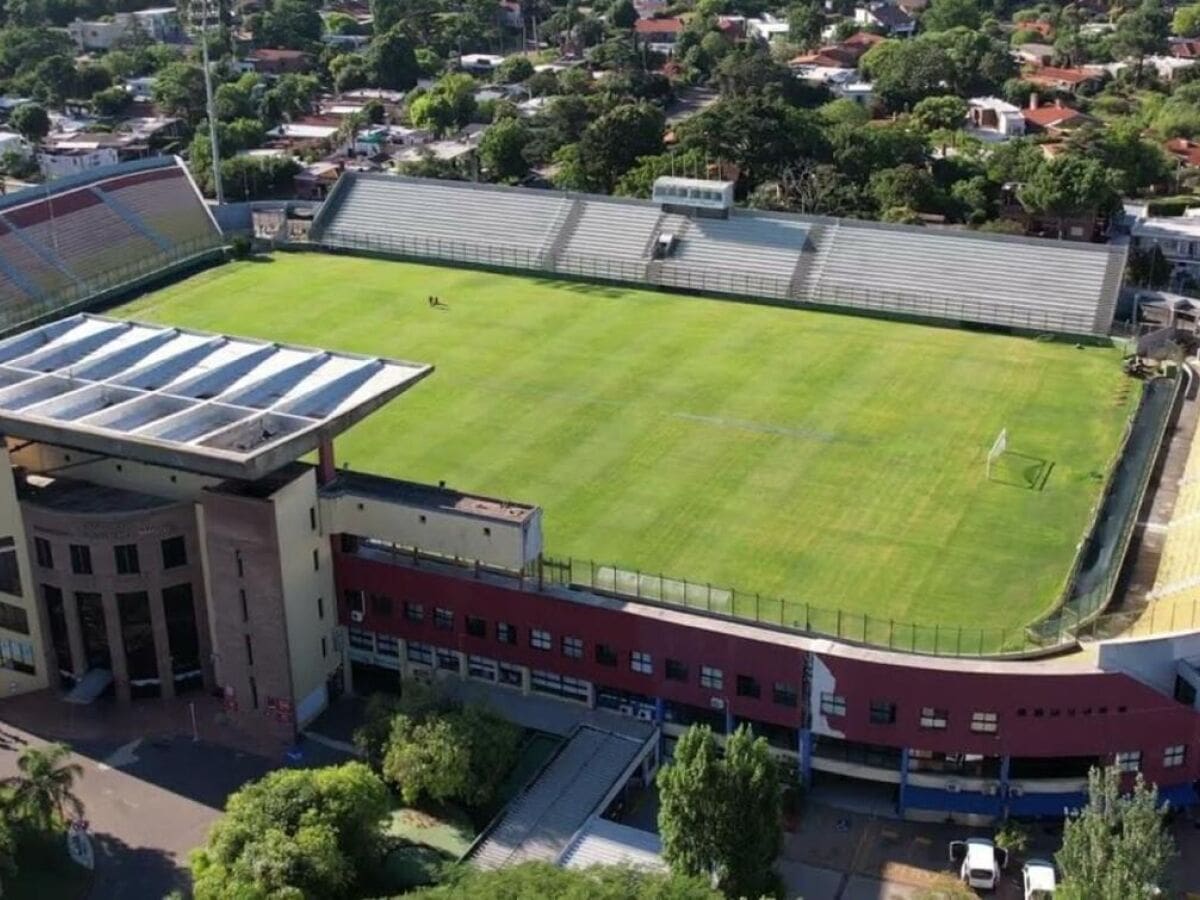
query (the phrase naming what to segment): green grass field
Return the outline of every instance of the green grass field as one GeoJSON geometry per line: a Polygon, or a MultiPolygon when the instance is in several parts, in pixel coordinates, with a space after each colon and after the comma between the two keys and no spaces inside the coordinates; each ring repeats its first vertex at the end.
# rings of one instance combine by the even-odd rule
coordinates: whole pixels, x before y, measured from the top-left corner
{"type": "Polygon", "coordinates": [[[539,504],[545,508],[546,551],[904,621],[947,625],[1012,626],[1028,622],[1055,601],[1137,395],[1113,351],[838,315],[401,263],[311,254],[224,265],[144,297],[117,310],[120,316],[436,364],[434,375],[338,440],[338,460],[354,468],[539,504]],[[1009,428],[1011,452],[993,482],[985,480],[985,455],[1001,427],[1009,428]],[[448,309],[429,309],[429,294],[439,295],[448,309]]]}

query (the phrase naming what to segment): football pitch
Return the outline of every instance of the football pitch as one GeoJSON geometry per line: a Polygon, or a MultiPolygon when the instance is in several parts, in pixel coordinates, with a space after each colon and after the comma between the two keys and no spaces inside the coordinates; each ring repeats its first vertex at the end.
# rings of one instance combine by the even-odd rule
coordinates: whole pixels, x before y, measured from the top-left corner
{"type": "Polygon", "coordinates": [[[1137,385],[1121,374],[1117,350],[620,288],[340,256],[296,254],[217,267],[128,303],[115,313],[129,318],[434,364],[434,374],[337,440],[338,465],[542,505],[546,552],[905,622],[974,627],[1020,627],[1056,600],[1137,397],[1137,385]],[[985,458],[1002,427],[1008,430],[1008,451],[987,480],[985,458]]]}

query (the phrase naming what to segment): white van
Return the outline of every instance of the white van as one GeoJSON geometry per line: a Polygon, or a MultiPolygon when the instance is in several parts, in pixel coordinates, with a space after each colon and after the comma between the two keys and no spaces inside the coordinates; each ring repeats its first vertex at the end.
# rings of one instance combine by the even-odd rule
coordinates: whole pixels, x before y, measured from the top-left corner
{"type": "Polygon", "coordinates": [[[1024,865],[1023,876],[1024,900],[1052,900],[1056,890],[1056,876],[1053,864],[1045,860],[1037,859],[1030,859],[1024,865]]]}
{"type": "Polygon", "coordinates": [[[952,841],[949,846],[950,861],[960,864],[960,877],[970,887],[993,891],[999,883],[1002,869],[1007,865],[1008,852],[996,847],[993,841],[981,838],[972,838],[965,841],[952,841]]]}

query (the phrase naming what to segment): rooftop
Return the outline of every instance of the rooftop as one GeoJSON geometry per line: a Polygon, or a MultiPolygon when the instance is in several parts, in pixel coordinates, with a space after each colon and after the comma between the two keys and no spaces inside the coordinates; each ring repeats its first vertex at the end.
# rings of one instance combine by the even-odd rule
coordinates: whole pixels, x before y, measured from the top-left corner
{"type": "Polygon", "coordinates": [[[80,314],[0,340],[0,427],[6,435],[230,478],[259,478],[316,448],[322,440],[340,433],[432,372],[432,366],[324,351],[80,314]]]}
{"type": "Polygon", "coordinates": [[[535,506],[478,495],[466,494],[456,490],[349,471],[340,471],[333,482],[322,490],[326,495],[345,494],[360,496],[374,496],[435,511],[448,512],[495,521],[524,522],[534,514],[535,506]]]}

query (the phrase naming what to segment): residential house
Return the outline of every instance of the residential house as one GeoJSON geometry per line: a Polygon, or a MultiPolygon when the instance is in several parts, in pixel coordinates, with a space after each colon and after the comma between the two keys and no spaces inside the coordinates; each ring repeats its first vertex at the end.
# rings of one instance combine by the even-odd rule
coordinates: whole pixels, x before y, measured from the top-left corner
{"type": "Polygon", "coordinates": [[[491,54],[476,53],[459,56],[459,68],[474,75],[489,76],[504,62],[505,56],[491,54]]]}
{"type": "Polygon", "coordinates": [[[868,5],[856,7],[853,20],[860,25],[880,28],[891,37],[908,37],[916,32],[916,19],[898,7],[881,2],[873,2],[868,5]]]}
{"type": "Polygon", "coordinates": [[[874,101],[873,84],[861,80],[858,72],[852,68],[819,66],[815,65],[792,65],[792,70],[795,77],[808,83],[826,87],[833,96],[840,99],[848,99],[865,106],[870,106],[874,101]]]}
{"type": "Polygon", "coordinates": [[[305,166],[294,177],[293,181],[296,198],[304,200],[320,201],[325,199],[344,169],[341,163],[333,161],[320,161],[305,166]]]}
{"type": "Polygon", "coordinates": [[[822,47],[816,51],[799,55],[790,60],[788,64],[793,70],[805,68],[856,69],[858,57],[852,50],[848,50],[838,46],[822,47]]]}
{"type": "Polygon", "coordinates": [[[674,46],[685,27],[684,21],[678,17],[656,18],[639,19],[634,26],[635,39],[641,44],[656,52],[660,52],[669,55],[673,54],[674,46]]]}
{"type": "MultiPolygon", "coordinates": [[[[1168,55],[1156,55],[1145,57],[1142,61],[1143,70],[1153,70],[1160,81],[1171,83],[1180,71],[1191,67],[1197,64],[1197,58],[1187,58],[1168,55]]],[[[1083,66],[1083,68],[1113,76],[1118,75],[1121,71],[1132,68],[1132,64],[1125,61],[1112,63],[1083,66]]]]}
{"type": "Polygon", "coordinates": [[[860,31],[853,34],[838,44],[840,48],[856,53],[856,59],[862,56],[873,47],[885,40],[884,36],[868,31],[860,31]]]}
{"type": "Polygon", "coordinates": [[[722,15],[717,17],[717,29],[730,43],[740,43],[747,39],[747,20],[745,16],[739,15],[722,15]]]}
{"type": "Polygon", "coordinates": [[[988,96],[968,99],[967,132],[973,136],[987,142],[998,142],[1022,136],[1026,133],[1026,121],[1020,108],[999,98],[988,96]]]}
{"type": "Polygon", "coordinates": [[[1029,42],[1018,46],[1012,51],[1012,55],[1020,62],[1038,66],[1047,66],[1052,63],[1055,53],[1054,47],[1048,44],[1037,42],[1029,42]]]}
{"type": "Polygon", "coordinates": [[[26,139],[17,133],[5,130],[0,130],[0,157],[12,154],[25,158],[31,156],[33,152],[33,147],[26,139]]]}
{"type": "Polygon", "coordinates": [[[76,135],[80,140],[62,140],[46,144],[37,153],[38,164],[44,178],[50,180],[87,171],[102,166],[115,164],[121,161],[117,146],[95,141],[88,140],[86,135],[76,135]]]}
{"type": "Polygon", "coordinates": [[[1095,90],[1101,87],[1105,77],[1103,73],[1088,69],[1045,66],[1035,66],[1030,68],[1021,75],[1021,79],[1041,88],[1068,93],[1072,93],[1082,90],[1095,90]]]}
{"type": "Polygon", "coordinates": [[[361,50],[369,44],[371,39],[369,35],[357,34],[340,34],[325,32],[321,39],[324,44],[337,49],[352,52],[361,50]]]}
{"type": "Polygon", "coordinates": [[[142,76],[125,79],[124,84],[125,90],[130,94],[134,102],[145,102],[152,101],[154,88],[157,78],[153,76],[142,76]]]}
{"type": "Polygon", "coordinates": [[[665,0],[634,0],[634,7],[638,14],[639,18],[646,19],[654,18],[658,16],[667,8],[668,4],[665,0]]]}
{"type": "Polygon", "coordinates": [[[1064,104],[1060,99],[1051,104],[1041,104],[1035,94],[1031,99],[1030,106],[1021,112],[1026,124],[1026,131],[1033,133],[1044,133],[1054,136],[1062,136],[1084,125],[1097,123],[1096,119],[1064,104]]]}
{"type": "Polygon", "coordinates": [[[1168,53],[1175,58],[1184,59],[1195,59],[1200,58],[1200,40],[1183,38],[1173,38],[1169,41],[1168,48],[1168,53]]]}
{"type": "Polygon", "coordinates": [[[1158,217],[1140,216],[1135,219],[1130,228],[1133,250],[1144,252],[1156,247],[1173,267],[1175,276],[1185,275],[1194,280],[1200,279],[1200,210],[1189,209],[1181,217],[1158,217]]]}
{"type": "Polygon", "coordinates": [[[765,43],[780,42],[786,41],[789,35],[790,27],[788,22],[777,18],[768,13],[764,13],[762,17],[746,19],[746,28],[748,37],[765,43]]]}
{"type": "Polygon", "coordinates": [[[133,36],[140,31],[151,41],[157,43],[172,43],[180,41],[183,35],[176,8],[172,6],[151,8],[134,12],[119,12],[108,19],[88,21],[78,19],[68,24],[67,32],[81,51],[107,51],[123,39],[133,36]]]}
{"type": "Polygon", "coordinates": [[[292,49],[259,48],[253,50],[245,57],[245,61],[253,71],[266,75],[275,76],[294,73],[301,73],[307,71],[310,65],[310,57],[306,52],[292,49]]]}
{"type": "Polygon", "coordinates": [[[1055,35],[1055,27],[1052,22],[1041,20],[1020,22],[1015,24],[1015,30],[1034,33],[1038,34],[1044,41],[1052,41],[1055,35]]]}

